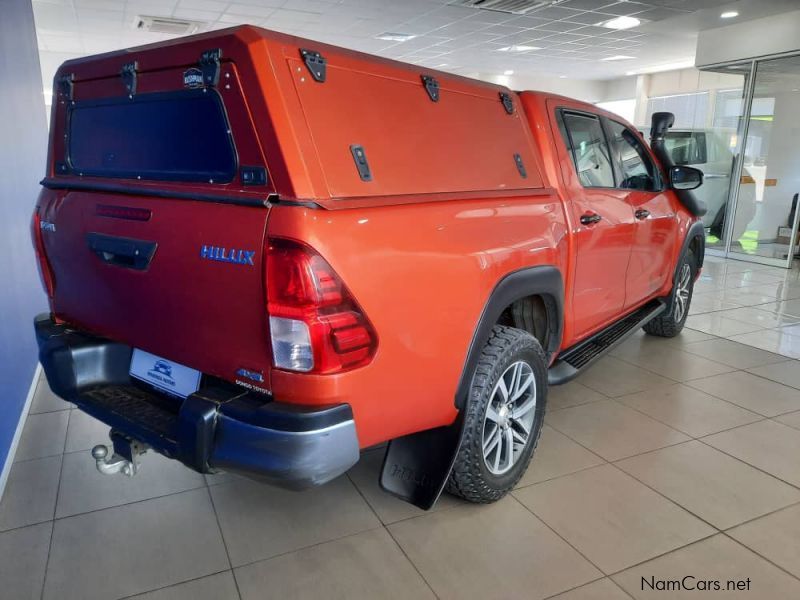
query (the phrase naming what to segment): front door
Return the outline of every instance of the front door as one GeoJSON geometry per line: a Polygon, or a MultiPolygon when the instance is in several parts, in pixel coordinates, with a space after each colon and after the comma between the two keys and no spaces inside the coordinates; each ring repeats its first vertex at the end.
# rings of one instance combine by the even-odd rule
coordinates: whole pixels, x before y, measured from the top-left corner
{"type": "Polygon", "coordinates": [[[617,319],[624,309],[626,297],[626,278],[634,232],[634,216],[625,191],[616,189],[610,149],[601,120],[597,115],[566,108],[553,111],[564,143],[557,144],[561,168],[565,184],[565,200],[575,241],[572,289],[572,335],[566,340],[568,344],[584,337],[617,319]]]}
{"type": "Polygon", "coordinates": [[[636,224],[626,282],[626,293],[625,308],[631,308],[654,296],[672,274],[672,259],[678,225],[675,211],[661,176],[651,156],[637,133],[620,122],[608,119],[606,123],[614,165],[617,172],[617,187],[622,191],[634,214],[636,224]]]}

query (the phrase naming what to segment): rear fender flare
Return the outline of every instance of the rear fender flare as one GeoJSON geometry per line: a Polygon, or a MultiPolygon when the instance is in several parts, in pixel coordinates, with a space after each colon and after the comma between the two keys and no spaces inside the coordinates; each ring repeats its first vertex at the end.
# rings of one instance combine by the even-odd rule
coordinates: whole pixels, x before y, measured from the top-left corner
{"type": "Polygon", "coordinates": [[[459,411],[453,424],[412,434],[390,441],[384,459],[380,482],[382,488],[393,495],[420,508],[427,510],[433,506],[444,489],[461,444],[463,433],[463,408],[466,404],[474,370],[491,331],[504,309],[517,300],[532,295],[543,296],[548,312],[549,329],[546,352],[551,356],[560,348],[563,320],[563,283],[560,271],[554,266],[537,266],[516,271],[504,277],[494,288],[487,301],[474,331],[455,397],[455,403],[459,411]]]}

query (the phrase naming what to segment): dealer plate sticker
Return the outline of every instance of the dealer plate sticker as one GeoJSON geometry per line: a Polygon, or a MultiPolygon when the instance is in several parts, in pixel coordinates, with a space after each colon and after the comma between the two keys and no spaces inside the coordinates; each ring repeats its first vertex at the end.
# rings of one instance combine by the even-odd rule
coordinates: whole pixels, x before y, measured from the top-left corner
{"type": "Polygon", "coordinates": [[[201,373],[197,370],[185,366],[138,349],[133,349],[130,370],[131,376],[150,384],[160,389],[184,398],[193,393],[199,388],[201,373]]]}

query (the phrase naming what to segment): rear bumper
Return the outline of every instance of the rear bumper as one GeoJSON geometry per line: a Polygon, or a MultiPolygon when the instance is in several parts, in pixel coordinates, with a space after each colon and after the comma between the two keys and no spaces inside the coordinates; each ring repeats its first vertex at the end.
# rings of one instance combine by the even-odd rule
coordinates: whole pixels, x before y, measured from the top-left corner
{"type": "Polygon", "coordinates": [[[351,407],[346,404],[321,407],[305,407],[272,401],[263,395],[225,384],[209,384],[183,400],[134,385],[128,373],[132,349],[128,346],[85,334],[54,323],[48,315],[41,315],[34,320],[42,365],[52,391],[122,434],[149,446],[158,452],[175,459],[200,472],[213,472],[217,469],[237,472],[292,489],[300,489],[322,484],[344,473],[359,460],[359,447],[351,407]]]}

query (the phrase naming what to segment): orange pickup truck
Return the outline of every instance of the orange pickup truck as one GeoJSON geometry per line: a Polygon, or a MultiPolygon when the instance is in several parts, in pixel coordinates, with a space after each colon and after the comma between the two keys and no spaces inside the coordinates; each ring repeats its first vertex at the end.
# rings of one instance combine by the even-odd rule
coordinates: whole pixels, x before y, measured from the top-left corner
{"type": "Polygon", "coordinates": [[[384,489],[425,509],[446,489],[474,502],[492,502],[510,490],[528,467],[541,430],[548,386],[566,382],[638,327],[658,336],[674,336],[683,326],[704,253],[703,206],[689,191],[703,182],[698,170],[670,164],[662,143],[672,115],[655,114],[650,148],[628,123],[591,105],[546,93],[522,92],[243,25],[232,29],[66,62],[55,75],[47,171],[31,228],[51,312],[35,319],[41,361],[53,392],[109,425],[112,448],[97,445],[92,452],[101,472],[134,475],[140,454],[150,448],[201,472],[236,471],[293,489],[322,484],[352,468],[364,448],[389,441],[380,482],[384,489]]]}

